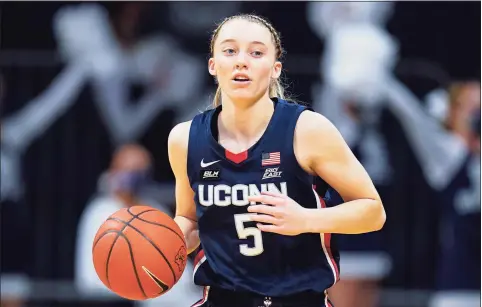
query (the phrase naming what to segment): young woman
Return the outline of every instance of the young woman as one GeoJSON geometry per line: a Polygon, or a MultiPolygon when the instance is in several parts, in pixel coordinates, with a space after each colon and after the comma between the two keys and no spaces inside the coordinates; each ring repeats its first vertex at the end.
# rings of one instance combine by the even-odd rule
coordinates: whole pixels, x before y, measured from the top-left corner
{"type": "Polygon", "coordinates": [[[339,279],[338,256],[330,247],[330,233],[358,234],[382,229],[386,218],[382,202],[367,173],[356,159],[335,127],[324,117],[303,106],[285,100],[279,79],[282,71],[280,59],[283,54],[279,34],[267,20],[254,15],[237,15],[225,19],[213,33],[208,69],[219,85],[215,95],[214,108],[196,116],[192,121],[179,124],[171,132],[168,144],[170,161],[176,180],[176,221],[184,233],[190,253],[200,245],[202,249],[196,258],[194,282],[205,287],[204,297],[192,306],[230,307],[287,306],[332,306],[325,292],[339,279]],[[327,207],[313,190],[313,176],[318,176],[339,192],[345,202],[337,206],[327,207]]]}

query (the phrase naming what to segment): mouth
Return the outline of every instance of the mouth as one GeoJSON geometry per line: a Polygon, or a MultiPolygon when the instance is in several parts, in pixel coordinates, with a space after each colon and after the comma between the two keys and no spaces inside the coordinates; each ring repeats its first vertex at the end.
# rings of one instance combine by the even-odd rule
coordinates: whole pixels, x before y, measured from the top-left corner
{"type": "Polygon", "coordinates": [[[244,83],[250,82],[251,80],[248,76],[241,74],[238,74],[237,76],[236,74],[232,80],[235,82],[244,83]]]}

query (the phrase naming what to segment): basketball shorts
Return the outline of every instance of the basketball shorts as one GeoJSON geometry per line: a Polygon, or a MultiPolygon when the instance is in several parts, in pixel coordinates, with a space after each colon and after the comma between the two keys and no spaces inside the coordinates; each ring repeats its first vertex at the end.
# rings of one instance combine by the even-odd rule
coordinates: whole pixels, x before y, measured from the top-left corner
{"type": "Polygon", "coordinates": [[[190,307],[335,307],[325,294],[310,292],[301,293],[282,297],[268,297],[250,293],[246,293],[231,291],[219,288],[207,287],[205,289],[203,298],[190,307]]]}

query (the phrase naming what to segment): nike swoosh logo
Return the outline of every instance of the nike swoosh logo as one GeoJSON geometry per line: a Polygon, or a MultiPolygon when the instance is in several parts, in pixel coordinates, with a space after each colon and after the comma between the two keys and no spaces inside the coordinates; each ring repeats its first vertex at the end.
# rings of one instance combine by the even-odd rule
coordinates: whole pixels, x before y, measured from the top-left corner
{"type": "Polygon", "coordinates": [[[169,286],[166,284],[151,272],[145,267],[143,265],[142,268],[151,279],[161,288],[161,292],[158,294],[160,294],[169,290],[169,286]]]}
{"type": "Polygon", "coordinates": [[[204,168],[214,164],[220,161],[222,160],[213,161],[213,162],[204,163],[203,158],[201,162],[201,167],[204,168]]]}

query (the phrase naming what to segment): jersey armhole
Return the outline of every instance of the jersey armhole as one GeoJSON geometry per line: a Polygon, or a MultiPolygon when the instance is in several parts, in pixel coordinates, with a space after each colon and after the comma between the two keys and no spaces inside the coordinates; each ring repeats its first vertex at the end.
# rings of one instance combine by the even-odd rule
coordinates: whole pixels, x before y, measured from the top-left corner
{"type": "Polygon", "coordinates": [[[291,153],[292,161],[290,161],[293,166],[293,170],[298,176],[302,176],[302,174],[307,174],[305,175],[311,177],[312,183],[313,181],[314,175],[310,174],[306,170],[302,168],[295,153],[295,145],[294,141],[295,141],[296,128],[299,120],[302,113],[305,112],[309,111],[314,112],[314,110],[310,107],[305,106],[301,106],[297,109],[297,113],[296,116],[294,116],[289,128],[291,129],[292,133],[292,134],[289,139],[290,139],[289,143],[286,145],[288,146],[291,153]]]}
{"type": "Polygon", "coordinates": [[[193,154],[194,154],[190,149],[198,147],[197,146],[197,144],[193,144],[193,142],[197,142],[198,138],[198,133],[199,133],[196,128],[197,123],[199,120],[200,115],[197,115],[192,119],[191,124],[189,130],[188,138],[186,168],[187,174],[189,181],[189,182],[192,186],[193,180],[193,173],[195,168],[193,166],[193,154]]]}

